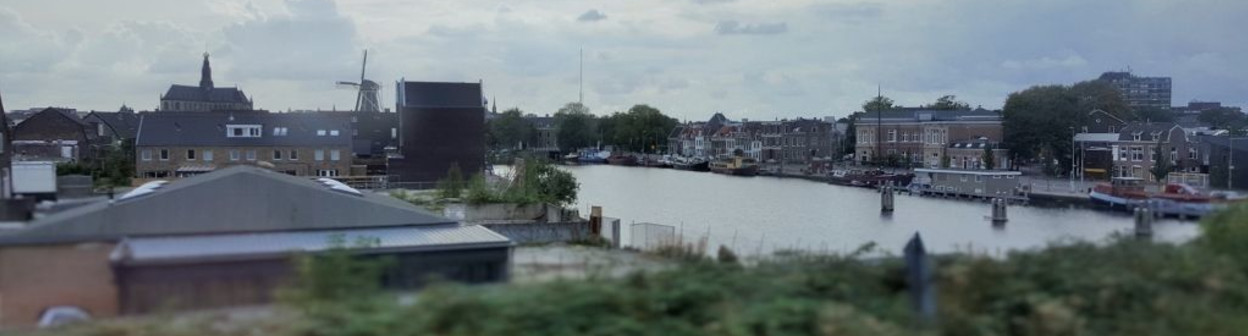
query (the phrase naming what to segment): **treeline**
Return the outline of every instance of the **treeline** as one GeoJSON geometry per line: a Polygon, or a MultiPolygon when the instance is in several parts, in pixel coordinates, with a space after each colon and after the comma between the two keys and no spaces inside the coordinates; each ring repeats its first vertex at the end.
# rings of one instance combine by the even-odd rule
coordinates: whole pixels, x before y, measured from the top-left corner
{"type": "MultiPolygon", "coordinates": [[[[636,105],[623,112],[618,111],[606,116],[597,116],[591,113],[589,108],[579,103],[568,103],[554,114],[553,121],[558,148],[564,152],[571,152],[581,148],[610,145],[623,150],[637,152],[658,152],[665,148],[668,136],[679,123],[677,119],[665,115],[658,109],[645,104],[636,105]]],[[[504,112],[489,122],[487,136],[490,146],[495,149],[512,148],[527,148],[538,142],[539,133],[532,119],[525,117],[524,111],[514,108],[504,112]]]]}

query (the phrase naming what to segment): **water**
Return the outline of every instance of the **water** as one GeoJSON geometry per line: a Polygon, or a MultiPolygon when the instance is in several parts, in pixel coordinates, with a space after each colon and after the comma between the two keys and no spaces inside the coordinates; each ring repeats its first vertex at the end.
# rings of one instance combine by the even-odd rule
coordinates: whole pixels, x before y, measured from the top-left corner
{"type": "MultiPolygon", "coordinates": [[[[849,252],[868,242],[874,242],[884,251],[899,254],[906,241],[917,232],[921,234],[930,251],[941,252],[963,251],[999,255],[1009,250],[1040,248],[1051,242],[1074,240],[1101,242],[1116,232],[1131,234],[1133,219],[1127,214],[1076,208],[1050,208],[1012,205],[1008,210],[1009,222],[996,228],[986,218],[992,212],[988,203],[897,195],[895,212],[890,216],[880,216],[880,194],[872,190],[832,185],[804,180],[767,177],[739,177],[664,169],[594,165],[562,167],[575,175],[580,184],[577,208],[587,215],[591,205],[603,207],[604,216],[622,219],[624,242],[629,242],[628,224],[648,222],[675,226],[686,238],[708,237],[710,250],[724,244],[741,254],[765,254],[782,249],[799,249],[826,252],[849,252]]],[[[1198,235],[1199,227],[1191,221],[1159,220],[1154,224],[1155,240],[1184,241],[1198,235]]]]}

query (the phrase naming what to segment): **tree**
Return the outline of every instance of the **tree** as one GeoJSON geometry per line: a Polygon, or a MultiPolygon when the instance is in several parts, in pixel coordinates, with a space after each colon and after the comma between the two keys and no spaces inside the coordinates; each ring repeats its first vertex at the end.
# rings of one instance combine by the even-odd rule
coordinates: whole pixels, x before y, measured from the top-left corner
{"type": "Polygon", "coordinates": [[[556,135],[560,149],[566,152],[571,152],[581,148],[591,147],[599,137],[594,116],[589,113],[589,109],[579,103],[569,103],[555,113],[555,119],[556,135]]]}
{"type": "Polygon", "coordinates": [[[599,118],[598,123],[602,141],[607,144],[611,144],[628,151],[645,152],[657,152],[666,140],[668,135],[680,123],[676,119],[663,115],[661,111],[648,105],[641,104],[634,106],[624,113],[617,112],[607,117],[599,118]]]}
{"type": "Polygon", "coordinates": [[[894,101],[887,97],[882,96],[872,97],[869,101],[864,102],[862,107],[864,112],[871,112],[888,110],[894,108],[894,101]]]}
{"type": "Polygon", "coordinates": [[[983,163],[983,168],[986,170],[994,170],[996,165],[992,147],[994,147],[989,144],[985,144],[981,159],[983,163]]]}
{"type": "Polygon", "coordinates": [[[1154,164],[1151,170],[1152,173],[1158,182],[1164,181],[1170,172],[1171,168],[1170,159],[1165,154],[1163,150],[1162,142],[1158,140],[1154,149],[1154,164]]]}
{"type": "Polygon", "coordinates": [[[845,122],[847,125],[845,133],[843,137],[845,143],[843,144],[842,155],[847,154],[854,153],[857,142],[856,126],[855,124],[862,114],[863,113],[854,113],[849,116],[837,122],[845,122]]]}
{"type": "Polygon", "coordinates": [[[940,167],[943,168],[950,168],[951,164],[951,158],[946,154],[942,154],[941,158],[940,159],[940,167]]]}
{"type": "Polygon", "coordinates": [[[969,104],[961,101],[957,101],[955,95],[946,95],[937,99],[937,101],[930,105],[926,106],[926,108],[937,110],[970,110],[969,104]]]}
{"type": "Polygon", "coordinates": [[[1223,107],[1202,111],[1198,116],[1198,121],[1208,124],[1216,129],[1233,130],[1243,127],[1246,119],[1244,114],[1233,109],[1223,107]]]}
{"type": "Polygon", "coordinates": [[[1173,122],[1175,118],[1174,114],[1168,110],[1151,107],[1146,107],[1142,108],[1134,109],[1134,115],[1137,121],[1146,122],[1173,122]]]}
{"type": "Polygon", "coordinates": [[[536,128],[530,121],[525,119],[521,110],[513,108],[500,114],[493,120],[489,122],[488,128],[490,143],[491,147],[499,149],[506,148],[521,149],[529,146],[527,145],[536,140],[537,132],[536,128]]]}
{"type": "Polygon", "coordinates": [[[1131,112],[1118,90],[1102,81],[1079,82],[1071,86],[1056,85],[1036,86],[1009,95],[1003,108],[1004,145],[1010,149],[1017,160],[1029,160],[1044,159],[1043,163],[1053,172],[1064,171],[1056,167],[1070,167],[1073,154],[1070,143],[1076,129],[1086,124],[1089,112],[1097,108],[1124,120],[1131,120],[1131,112]]]}

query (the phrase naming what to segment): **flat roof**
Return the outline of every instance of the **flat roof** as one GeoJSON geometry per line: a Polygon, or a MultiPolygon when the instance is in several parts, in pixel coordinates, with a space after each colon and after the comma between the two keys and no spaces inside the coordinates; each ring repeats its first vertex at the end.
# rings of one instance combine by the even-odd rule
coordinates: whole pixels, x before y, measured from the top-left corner
{"type": "Polygon", "coordinates": [[[361,252],[372,253],[385,252],[438,251],[476,248],[496,248],[512,246],[511,240],[483,226],[444,225],[440,226],[380,228],[263,233],[132,238],[125,239],[115,248],[111,260],[125,264],[145,264],[182,263],[190,261],[213,261],[283,257],[295,252],[321,252],[336,247],[359,248],[361,252]],[[342,243],[336,246],[335,241],[342,243]]]}
{"type": "Polygon", "coordinates": [[[972,175],[1004,176],[1021,176],[1021,172],[1017,171],[993,170],[971,170],[949,169],[927,169],[921,168],[914,171],[917,173],[942,173],[949,174],[972,175]]]}

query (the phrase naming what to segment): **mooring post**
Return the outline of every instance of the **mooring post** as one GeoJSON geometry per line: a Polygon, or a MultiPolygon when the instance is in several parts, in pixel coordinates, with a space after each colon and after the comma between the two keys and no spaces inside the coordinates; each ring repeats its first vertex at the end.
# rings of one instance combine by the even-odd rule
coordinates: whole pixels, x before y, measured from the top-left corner
{"type": "Polygon", "coordinates": [[[885,213],[890,213],[894,211],[894,195],[891,189],[891,186],[885,185],[881,188],[881,211],[885,213]]]}
{"type": "Polygon", "coordinates": [[[913,310],[920,319],[920,323],[925,325],[934,322],[936,314],[936,291],[933,281],[934,268],[932,263],[926,252],[924,245],[918,232],[916,232],[910,241],[905,245],[904,252],[906,267],[906,278],[913,310]]]}
{"type": "Polygon", "coordinates": [[[1134,219],[1136,237],[1145,238],[1151,237],[1153,233],[1152,226],[1154,218],[1151,210],[1143,205],[1135,208],[1134,219]]]}

